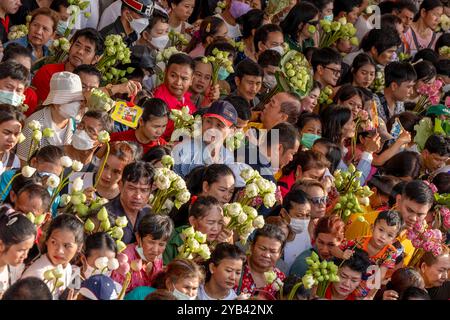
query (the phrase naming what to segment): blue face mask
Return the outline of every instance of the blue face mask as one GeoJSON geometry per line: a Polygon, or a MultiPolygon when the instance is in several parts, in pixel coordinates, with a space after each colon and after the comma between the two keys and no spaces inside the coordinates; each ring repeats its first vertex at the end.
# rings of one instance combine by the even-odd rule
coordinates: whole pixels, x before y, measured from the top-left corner
{"type": "Polygon", "coordinates": [[[68,21],[59,20],[57,24],[56,31],[57,34],[61,36],[65,36],[64,35],[68,27],[68,21]]]}
{"type": "Polygon", "coordinates": [[[0,102],[2,103],[9,104],[16,107],[20,106],[23,102],[24,100],[24,96],[16,93],[15,91],[0,90],[0,102]]]}
{"type": "Polygon", "coordinates": [[[226,80],[228,78],[229,74],[225,68],[221,67],[219,70],[218,75],[219,80],[226,80]]]}
{"type": "Polygon", "coordinates": [[[301,144],[304,146],[309,149],[311,149],[315,141],[322,137],[321,136],[309,133],[304,133],[303,135],[302,133],[301,144]]]}
{"type": "Polygon", "coordinates": [[[333,21],[334,15],[332,14],[328,15],[327,15],[322,18],[325,20],[331,22],[333,21]]]}

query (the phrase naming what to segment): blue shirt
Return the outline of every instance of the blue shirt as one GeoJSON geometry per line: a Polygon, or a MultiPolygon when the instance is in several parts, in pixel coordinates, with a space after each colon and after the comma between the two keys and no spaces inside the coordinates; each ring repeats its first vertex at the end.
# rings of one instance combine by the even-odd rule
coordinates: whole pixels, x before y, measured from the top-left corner
{"type": "Polygon", "coordinates": [[[139,286],[141,287],[137,287],[131,291],[126,295],[125,294],[124,300],[145,300],[145,299],[148,295],[156,290],[155,288],[147,286],[139,286]]]}
{"type": "MultiPolygon", "coordinates": [[[[37,59],[36,54],[35,56],[35,51],[28,39],[28,36],[26,36],[13,40],[9,41],[4,45],[5,49],[9,44],[14,43],[16,43],[23,46],[24,47],[30,49],[30,50],[32,53],[32,60],[34,63],[37,59]]],[[[42,49],[44,58],[50,54],[49,48],[45,45],[43,45],[42,49]]]]}

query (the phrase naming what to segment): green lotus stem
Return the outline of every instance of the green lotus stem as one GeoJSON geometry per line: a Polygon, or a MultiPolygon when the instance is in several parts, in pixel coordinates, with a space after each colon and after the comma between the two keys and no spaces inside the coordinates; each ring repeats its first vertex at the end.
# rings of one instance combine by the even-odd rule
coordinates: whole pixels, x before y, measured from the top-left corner
{"type": "Polygon", "coordinates": [[[300,281],[301,282],[296,283],[292,289],[288,296],[288,300],[293,300],[294,297],[299,288],[304,284],[300,281]]]}
{"type": "Polygon", "coordinates": [[[107,149],[106,154],[103,161],[97,176],[93,187],[94,187],[95,190],[97,186],[104,169],[107,160],[110,152],[110,145],[108,141],[106,144],[107,149]]]}
{"type": "Polygon", "coordinates": [[[56,199],[56,198],[64,187],[68,185],[71,182],[69,181],[68,180],[69,176],[71,175],[73,171],[63,180],[63,182],[58,185],[58,186],[52,194],[51,203],[50,201],[49,210],[51,211],[53,204],[56,199]]]}
{"type": "Polygon", "coordinates": [[[34,143],[35,141],[32,137],[31,139],[31,143],[27,158],[27,163],[29,164],[30,159],[32,154],[32,152],[34,148],[34,143]]]}
{"type": "Polygon", "coordinates": [[[3,190],[1,196],[0,202],[2,203],[4,201],[3,198],[8,189],[11,185],[14,180],[17,176],[21,175],[21,172],[17,173],[10,179],[10,180],[6,186],[3,190]]]}

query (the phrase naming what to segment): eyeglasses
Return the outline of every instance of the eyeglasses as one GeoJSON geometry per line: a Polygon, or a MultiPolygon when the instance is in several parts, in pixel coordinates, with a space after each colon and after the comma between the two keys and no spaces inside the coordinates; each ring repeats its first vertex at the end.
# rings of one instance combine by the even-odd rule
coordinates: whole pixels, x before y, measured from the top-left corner
{"type": "Polygon", "coordinates": [[[322,197],[310,197],[308,198],[310,202],[314,205],[317,205],[326,204],[326,203],[328,199],[327,195],[322,197]]]}
{"type": "Polygon", "coordinates": [[[336,69],[329,67],[326,66],[323,68],[328,69],[332,71],[334,75],[339,76],[341,74],[342,70],[338,69],[336,69]]]}

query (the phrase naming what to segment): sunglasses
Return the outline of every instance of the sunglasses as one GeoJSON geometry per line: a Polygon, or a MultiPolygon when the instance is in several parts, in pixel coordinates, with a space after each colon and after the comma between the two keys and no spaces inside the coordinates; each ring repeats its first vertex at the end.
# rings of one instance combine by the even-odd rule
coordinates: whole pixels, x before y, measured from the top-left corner
{"type": "Polygon", "coordinates": [[[322,196],[324,197],[310,197],[309,200],[313,205],[317,205],[326,204],[328,197],[326,196],[322,196]]]}

